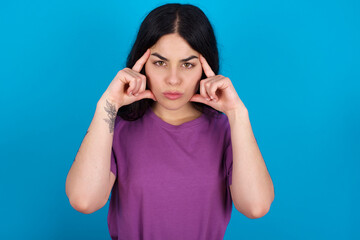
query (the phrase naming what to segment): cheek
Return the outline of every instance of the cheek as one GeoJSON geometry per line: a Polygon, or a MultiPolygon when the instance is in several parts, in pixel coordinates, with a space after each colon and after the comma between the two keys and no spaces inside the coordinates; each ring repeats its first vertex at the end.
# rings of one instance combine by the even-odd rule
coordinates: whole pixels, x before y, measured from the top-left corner
{"type": "Polygon", "coordinates": [[[190,74],[191,74],[193,79],[195,79],[200,80],[200,79],[202,75],[202,69],[201,65],[200,68],[198,64],[191,72],[190,70],[190,74]]]}
{"type": "Polygon", "coordinates": [[[200,84],[200,82],[202,74],[202,68],[198,68],[200,69],[197,69],[188,74],[187,78],[192,80],[191,81],[191,82],[194,87],[194,88],[198,88],[198,87],[200,84]]]}
{"type": "Polygon", "coordinates": [[[155,80],[154,76],[156,76],[156,75],[150,65],[152,63],[148,62],[145,65],[145,73],[147,86],[149,89],[153,89],[154,83],[154,78],[155,80]]]}
{"type": "Polygon", "coordinates": [[[150,78],[155,79],[153,78],[159,74],[156,68],[154,68],[154,67],[150,61],[149,61],[145,64],[145,68],[146,76],[150,78]]]}
{"type": "Polygon", "coordinates": [[[150,62],[145,65],[145,70],[147,81],[147,85],[148,83],[150,88],[150,86],[154,87],[150,89],[155,90],[157,87],[158,86],[162,85],[163,80],[167,77],[166,76],[167,73],[160,68],[158,67],[153,66],[151,62],[150,62]]]}

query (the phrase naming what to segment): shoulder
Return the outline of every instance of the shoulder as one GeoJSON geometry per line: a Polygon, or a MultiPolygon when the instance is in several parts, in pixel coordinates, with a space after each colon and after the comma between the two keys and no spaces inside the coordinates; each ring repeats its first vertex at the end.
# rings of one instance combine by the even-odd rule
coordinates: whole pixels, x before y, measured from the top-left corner
{"type": "Polygon", "coordinates": [[[114,128],[114,133],[117,132],[122,131],[120,130],[126,128],[127,125],[131,123],[131,121],[129,121],[125,120],[118,115],[117,115],[115,119],[114,128]]]}
{"type": "Polygon", "coordinates": [[[210,107],[206,107],[204,110],[204,111],[210,119],[212,119],[217,125],[225,128],[229,127],[229,121],[227,115],[222,112],[220,112],[210,107]]]}
{"type": "Polygon", "coordinates": [[[213,129],[209,132],[213,132],[216,135],[218,139],[228,139],[230,135],[231,131],[230,130],[230,126],[229,121],[227,115],[222,112],[216,110],[212,108],[208,107],[209,108],[204,109],[204,113],[206,114],[209,125],[209,129],[213,129]]]}
{"type": "Polygon", "coordinates": [[[115,129],[119,128],[119,125],[125,125],[123,124],[127,121],[124,121],[118,114],[115,119],[114,128],[115,129]]]}
{"type": "Polygon", "coordinates": [[[135,129],[139,129],[143,127],[143,124],[146,120],[145,115],[141,117],[134,120],[126,120],[119,115],[117,115],[115,119],[114,128],[114,133],[118,133],[119,135],[119,132],[124,133],[128,132],[135,129]]]}

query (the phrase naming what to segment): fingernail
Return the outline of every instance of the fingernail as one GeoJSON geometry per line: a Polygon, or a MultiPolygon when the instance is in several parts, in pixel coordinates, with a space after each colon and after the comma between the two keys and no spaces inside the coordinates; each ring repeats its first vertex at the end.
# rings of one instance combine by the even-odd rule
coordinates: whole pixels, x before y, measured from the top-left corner
{"type": "Polygon", "coordinates": [[[209,97],[208,99],[207,97],[206,100],[210,101],[209,97]]]}
{"type": "Polygon", "coordinates": [[[138,96],[139,94],[140,93],[136,93],[135,95],[134,93],[134,96],[138,96]]]}
{"type": "Polygon", "coordinates": [[[129,94],[130,97],[132,94],[132,90],[129,94]]]}
{"type": "Polygon", "coordinates": [[[211,96],[210,97],[211,99],[215,99],[211,96]]]}

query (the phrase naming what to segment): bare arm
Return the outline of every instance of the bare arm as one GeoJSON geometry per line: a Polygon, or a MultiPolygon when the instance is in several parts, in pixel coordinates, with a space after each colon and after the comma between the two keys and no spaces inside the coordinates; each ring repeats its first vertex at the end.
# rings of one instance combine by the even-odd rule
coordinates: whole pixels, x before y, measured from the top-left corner
{"type": "Polygon", "coordinates": [[[103,95],[98,102],[94,116],[87,133],[84,138],[70,170],[67,176],[66,183],[66,193],[73,208],[84,213],[91,213],[103,207],[106,203],[110,190],[110,174],[111,152],[116,114],[119,107],[103,95]]]}
{"type": "Polygon", "coordinates": [[[231,194],[234,204],[238,211],[251,218],[259,218],[265,215],[269,211],[270,206],[274,199],[274,189],[272,181],[254,136],[252,130],[248,113],[246,109],[239,109],[226,114],[228,115],[231,131],[231,135],[233,154],[232,185],[230,185],[231,194]]]}
{"type": "Polygon", "coordinates": [[[146,90],[146,76],[140,73],[140,72],[150,55],[150,49],[147,49],[143,56],[138,60],[132,68],[125,68],[119,71],[106,90],[98,102],[94,116],[87,133],[85,136],[66,179],[66,193],[72,206],[78,211],[85,213],[91,213],[101,208],[106,204],[115,180],[115,175],[110,171],[111,161],[111,153],[116,115],[119,108],[145,98],[156,99],[151,90],[146,90]]]}

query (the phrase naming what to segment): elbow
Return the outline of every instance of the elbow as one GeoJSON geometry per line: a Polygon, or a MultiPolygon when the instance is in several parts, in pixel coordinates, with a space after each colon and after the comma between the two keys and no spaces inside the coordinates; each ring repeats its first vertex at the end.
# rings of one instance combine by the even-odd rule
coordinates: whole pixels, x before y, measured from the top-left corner
{"type": "Polygon", "coordinates": [[[262,201],[249,201],[247,205],[241,204],[238,203],[238,201],[234,201],[236,199],[233,199],[234,204],[235,208],[241,213],[245,215],[247,217],[251,219],[261,218],[262,217],[266,215],[269,211],[272,203],[274,199],[274,191],[271,196],[268,200],[262,201]],[[257,202],[256,204],[254,203],[257,202]]]}
{"type": "Polygon", "coordinates": [[[89,211],[88,205],[83,199],[78,197],[79,196],[74,196],[69,190],[68,185],[66,185],[66,194],[68,198],[70,204],[72,208],[79,212],[86,214],[89,214],[93,212],[89,211]]]}
{"type": "Polygon", "coordinates": [[[84,202],[72,200],[70,199],[69,201],[71,206],[77,211],[85,214],[90,214],[94,212],[92,211],[91,211],[87,204],[84,203],[84,202]]]}
{"type": "Polygon", "coordinates": [[[258,207],[260,208],[255,208],[252,212],[251,210],[251,215],[249,216],[248,217],[252,219],[255,219],[260,218],[264,216],[268,213],[269,209],[270,208],[258,207]]]}
{"type": "Polygon", "coordinates": [[[260,218],[264,216],[269,212],[272,202],[272,200],[270,203],[264,206],[257,207],[252,209],[251,214],[252,215],[248,216],[249,218],[253,219],[260,218]]]}
{"type": "Polygon", "coordinates": [[[245,215],[247,217],[251,219],[261,218],[261,217],[265,216],[268,212],[270,208],[270,206],[268,207],[258,207],[240,208],[234,201],[234,205],[237,210],[241,213],[245,215]]]}
{"type": "Polygon", "coordinates": [[[77,211],[86,214],[90,214],[95,212],[101,208],[103,207],[96,206],[92,206],[94,205],[89,204],[85,201],[77,200],[72,200],[70,199],[69,201],[71,206],[77,211]]]}
{"type": "Polygon", "coordinates": [[[98,199],[94,199],[90,197],[87,197],[82,194],[76,194],[76,195],[71,193],[67,187],[66,190],[66,194],[68,198],[70,205],[77,211],[86,214],[90,214],[102,208],[107,202],[107,198],[106,201],[102,201],[98,199]]]}
{"type": "Polygon", "coordinates": [[[267,201],[267,203],[265,204],[260,204],[256,207],[253,208],[251,212],[251,217],[248,217],[254,219],[263,217],[264,216],[269,212],[270,208],[275,196],[274,194],[274,190],[272,191],[271,200],[267,201]]]}

